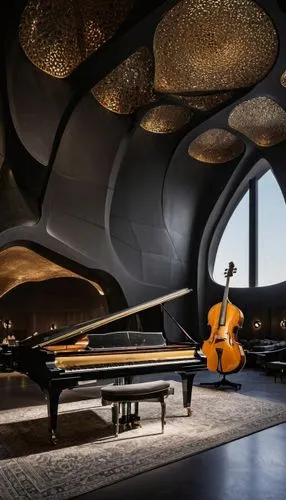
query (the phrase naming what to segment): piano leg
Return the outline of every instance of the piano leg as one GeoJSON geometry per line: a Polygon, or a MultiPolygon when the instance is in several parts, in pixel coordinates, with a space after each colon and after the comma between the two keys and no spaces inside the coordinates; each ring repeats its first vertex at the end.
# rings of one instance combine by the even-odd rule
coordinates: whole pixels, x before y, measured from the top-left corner
{"type": "MultiPolygon", "coordinates": [[[[119,405],[118,410],[121,415],[119,422],[122,429],[124,431],[127,423],[126,410],[126,403],[119,403],[119,405]]],[[[115,385],[123,385],[130,382],[128,382],[128,377],[120,377],[115,379],[115,385]]]]}
{"type": "Polygon", "coordinates": [[[57,444],[57,435],[56,437],[57,423],[58,409],[59,399],[62,389],[57,388],[53,388],[46,391],[47,395],[48,416],[49,420],[49,433],[50,439],[53,444],[57,444]]]}
{"type": "Polygon", "coordinates": [[[187,416],[191,416],[191,401],[193,382],[193,378],[194,380],[195,373],[180,372],[181,379],[182,383],[183,401],[183,405],[187,410],[187,416]]]}

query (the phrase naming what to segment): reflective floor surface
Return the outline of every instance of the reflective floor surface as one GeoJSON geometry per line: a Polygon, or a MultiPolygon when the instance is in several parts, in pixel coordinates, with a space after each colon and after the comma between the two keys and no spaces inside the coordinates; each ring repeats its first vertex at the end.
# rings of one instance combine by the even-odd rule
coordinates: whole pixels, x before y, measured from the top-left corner
{"type": "MultiPolygon", "coordinates": [[[[266,430],[179,461],[139,475],[93,492],[79,496],[77,500],[125,500],[129,499],[136,500],[178,500],[182,499],[201,500],[286,500],[286,423],[266,430]]],[[[1,409],[45,404],[40,389],[24,376],[16,374],[7,375],[1,374],[0,379],[0,401],[1,409]]],[[[275,385],[273,377],[267,376],[261,371],[246,370],[229,378],[242,384],[241,393],[251,396],[286,403],[286,383],[282,384],[278,381],[275,385]]],[[[64,391],[62,401],[73,401],[95,396],[94,388],[84,387],[74,391],[64,391]]],[[[217,380],[216,376],[206,372],[196,374],[195,384],[205,381],[217,380]]],[[[167,379],[171,376],[167,374],[161,378],[167,379]]]]}

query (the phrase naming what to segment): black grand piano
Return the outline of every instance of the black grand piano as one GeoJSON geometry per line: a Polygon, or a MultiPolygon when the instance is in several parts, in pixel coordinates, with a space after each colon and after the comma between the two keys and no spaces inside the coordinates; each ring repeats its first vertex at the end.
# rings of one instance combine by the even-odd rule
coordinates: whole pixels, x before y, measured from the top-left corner
{"type": "Polygon", "coordinates": [[[48,408],[49,424],[49,433],[52,441],[56,442],[57,417],[59,398],[62,390],[75,388],[84,381],[106,379],[119,379],[125,383],[130,383],[133,377],[137,375],[171,372],[179,373],[182,381],[183,405],[190,416],[191,399],[193,379],[197,371],[204,369],[206,365],[204,356],[199,350],[197,344],[179,324],[173,317],[175,322],[187,337],[187,342],[180,344],[168,344],[163,332],[152,332],[130,331],[103,333],[92,333],[97,329],[122,318],[138,313],[152,307],[160,305],[189,293],[190,289],[186,288],[142,304],[93,320],[47,333],[42,333],[28,338],[15,345],[0,345],[0,370],[5,371],[14,370],[25,374],[38,384],[46,395],[48,408]]]}

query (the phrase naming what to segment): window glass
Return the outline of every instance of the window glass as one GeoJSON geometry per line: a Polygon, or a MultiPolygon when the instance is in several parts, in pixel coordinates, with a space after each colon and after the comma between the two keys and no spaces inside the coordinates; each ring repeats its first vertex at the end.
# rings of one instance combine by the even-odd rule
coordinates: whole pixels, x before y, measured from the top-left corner
{"type": "Polygon", "coordinates": [[[276,283],[286,280],[286,266],[285,249],[286,239],[284,222],[286,217],[286,211],[285,202],[279,186],[271,170],[269,170],[258,182],[258,286],[270,285],[276,283]]]}
{"type": "Polygon", "coordinates": [[[224,271],[230,261],[234,262],[237,268],[237,272],[230,281],[230,286],[235,287],[248,287],[249,279],[249,194],[248,190],[247,192],[238,204],[228,222],[219,244],[214,265],[213,279],[218,283],[224,285],[225,283],[224,271]]]}

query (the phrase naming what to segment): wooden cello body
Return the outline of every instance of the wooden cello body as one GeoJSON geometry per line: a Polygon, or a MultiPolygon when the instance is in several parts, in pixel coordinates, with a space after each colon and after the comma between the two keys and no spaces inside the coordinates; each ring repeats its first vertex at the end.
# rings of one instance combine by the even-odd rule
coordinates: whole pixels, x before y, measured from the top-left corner
{"type": "Polygon", "coordinates": [[[246,359],[245,354],[242,347],[239,343],[237,337],[238,330],[242,327],[244,319],[242,311],[236,306],[229,302],[228,298],[229,284],[230,278],[236,270],[233,262],[229,262],[229,268],[225,270],[227,280],[223,298],[223,301],[212,306],[208,314],[208,324],[211,328],[211,332],[209,338],[203,342],[202,350],[207,359],[207,367],[210,371],[217,372],[221,374],[228,374],[240,371],[244,366],[246,359]]]}

